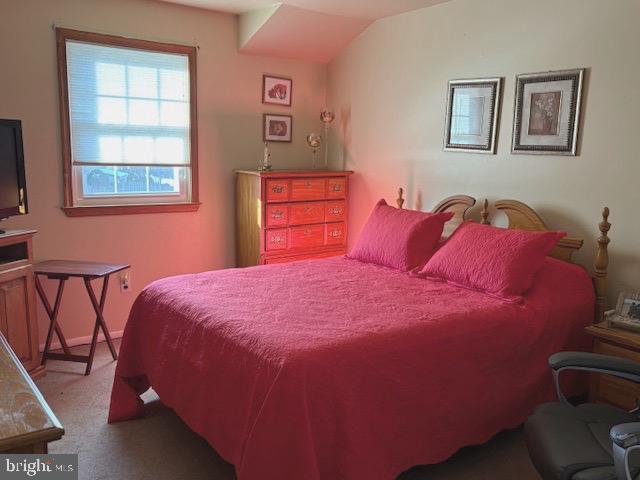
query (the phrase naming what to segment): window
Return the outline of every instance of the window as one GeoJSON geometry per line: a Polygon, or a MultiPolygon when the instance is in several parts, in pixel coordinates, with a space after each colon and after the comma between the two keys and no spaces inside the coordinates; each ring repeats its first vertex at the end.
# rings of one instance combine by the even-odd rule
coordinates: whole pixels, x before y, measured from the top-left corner
{"type": "Polygon", "coordinates": [[[198,206],[197,169],[195,65],[195,48],[57,28],[62,119],[65,195],[64,210],[69,216],[104,214],[196,210],[198,206]]]}

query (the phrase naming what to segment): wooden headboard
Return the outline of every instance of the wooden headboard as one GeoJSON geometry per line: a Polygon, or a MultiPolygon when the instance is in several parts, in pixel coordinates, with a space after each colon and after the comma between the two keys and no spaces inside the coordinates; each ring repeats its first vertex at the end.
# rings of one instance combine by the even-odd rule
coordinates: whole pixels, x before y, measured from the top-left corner
{"type": "MultiPolygon", "coordinates": [[[[597,249],[593,271],[593,281],[596,298],[596,321],[603,321],[606,309],[607,271],[609,262],[608,251],[608,245],[610,241],[608,235],[611,225],[608,221],[609,209],[605,206],[602,212],[602,219],[598,225],[600,235],[597,239],[597,249]]],[[[508,223],[507,228],[535,231],[548,231],[549,229],[536,211],[524,203],[516,200],[499,200],[494,203],[494,207],[506,215],[508,223]]],[[[432,210],[435,212],[454,211],[454,217],[445,227],[445,236],[450,235],[457,226],[465,220],[466,213],[476,202],[474,198],[464,195],[457,195],[444,199],[432,210]]],[[[550,256],[573,264],[572,255],[583,246],[584,240],[570,237],[566,237],[559,241],[550,256]]],[[[489,202],[485,198],[480,215],[481,219],[480,223],[489,225],[489,202]]],[[[398,209],[404,205],[403,189],[399,188],[397,201],[398,209]]]]}
{"type": "MultiPolygon", "coordinates": [[[[454,195],[444,199],[435,206],[431,211],[435,213],[449,212],[453,212],[454,215],[451,220],[446,223],[443,233],[445,237],[449,236],[461,223],[465,221],[465,217],[468,210],[474,206],[476,202],[475,198],[465,195],[454,195]]],[[[403,197],[404,192],[402,188],[398,188],[398,197],[396,200],[397,207],[402,209],[405,201],[403,197]]]]}

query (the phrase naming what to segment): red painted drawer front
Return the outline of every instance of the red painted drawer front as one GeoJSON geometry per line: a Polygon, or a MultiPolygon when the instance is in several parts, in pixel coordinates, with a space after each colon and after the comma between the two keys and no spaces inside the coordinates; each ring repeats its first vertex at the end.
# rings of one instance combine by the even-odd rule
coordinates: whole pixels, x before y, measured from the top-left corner
{"type": "Polygon", "coordinates": [[[322,225],[314,225],[295,227],[289,228],[290,242],[290,248],[300,248],[320,246],[324,245],[325,225],[321,224],[322,225]]]}
{"type": "Polygon", "coordinates": [[[282,250],[287,249],[287,229],[277,229],[273,230],[267,230],[265,234],[266,235],[265,242],[265,250],[268,251],[282,250]]]}
{"type": "Polygon", "coordinates": [[[321,223],[325,221],[325,202],[316,202],[314,203],[303,203],[291,204],[290,209],[290,218],[289,225],[299,225],[306,224],[321,223]]]}
{"type": "Polygon", "coordinates": [[[331,223],[326,225],[326,245],[342,245],[346,243],[346,228],[345,223],[331,223]]]}
{"type": "Polygon", "coordinates": [[[263,264],[273,264],[286,263],[296,261],[311,259],[316,259],[332,257],[342,255],[345,253],[344,249],[339,249],[326,252],[316,252],[299,255],[286,256],[282,256],[269,258],[265,258],[263,264]]]}
{"type": "Polygon", "coordinates": [[[266,198],[268,202],[283,201],[287,201],[289,198],[289,180],[266,180],[266,198]]]}
{"type": "Polygon", "coordinates": [[[329,199],[346,198],[346,188],[347,182],[346,178],[329,178],[327,184],[327,198],[329,199]]]}
{"type": "Polygon", "coordinates": [[[291,201],[312,200],[324,200],[325,196],[325,191],[326,179],[322,178],[305,178],[301,179],[293,179],[291,182],[291,201]]]}
{"type": "Polygon", "coordinates": [[[289,213],[289,205],[274,204],[276,205],[268,205],[266,211],[266,226],[269,227],[285,226],[288,225],[289,213]]]}
{"type": "Polygon", "coordinates": [[[333,201],[326,203],[325,214],[325,219],[327,222],[340,221],[345,220],[346,216],[346,202],[342,201],[333,201]]]}

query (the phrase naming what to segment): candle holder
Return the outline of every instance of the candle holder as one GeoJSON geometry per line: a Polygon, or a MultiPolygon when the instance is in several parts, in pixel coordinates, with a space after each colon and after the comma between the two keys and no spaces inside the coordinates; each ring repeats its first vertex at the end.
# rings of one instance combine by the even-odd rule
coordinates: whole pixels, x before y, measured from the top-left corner
{"type": "Polygon", "coordinates": [[[330,124],[335,120],[335,114],[327,108],[324,108],[320,113],[320,118],[324,125],[325,148],[323,169],[328,169],[328,149],[329,145],[328,140],[328,132],[330,124]]]}
{"type": "Polygon", "coordinates": [[[270,158],[271,154],[269,151],[268,146],[268,142],[264,142],[264,150],[263,159],[261,163],[260,161],[259,167],[259,171],[268,171],[272,169],[272,165],[270,162],[270,158]]]}
{"type": "Polygon", "coordinates": [[[311,133],[306,136],[307,145],[312,148],[313,160],[313,169],[320,169],[323,167],[318,163],[317,156],[317,149],[321,146],[322,139],[321,135],[315,133],[311,133]]]}

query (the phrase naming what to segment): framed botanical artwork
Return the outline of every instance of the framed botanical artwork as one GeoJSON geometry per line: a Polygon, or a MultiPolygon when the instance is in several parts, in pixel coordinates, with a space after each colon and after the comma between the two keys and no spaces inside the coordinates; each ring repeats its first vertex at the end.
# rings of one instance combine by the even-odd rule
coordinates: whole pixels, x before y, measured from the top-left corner
{"type": "Polygon", "coordinates": [[[278,142],[292,142],[292,115],[267,114],[263,114],[263,140],[271,142],[275,141],[278,142]]]}
{"type": "Polygon", "coordinates": [[[291,106],[292,102],[292,79],[268,75],[264,74],[263,77],[263,83],[262,100],[263,104],[271,104],[285,106],[291,106]]]}
{"type": "Polygon", "coordinates": [[[454,80],[448,82],[448,93],[444,147],[444,151],[459,151],[479,153],[495,153],[498,121],[502,86],[502,78],[482,78],[478,79],[454,80]]]}
{"type": "Polygon", "coordinates": [[[560,71],[518,75],[516,79],[516,86],[512,153],[567,155],[576,155],[584,72],[584,68],[560,71]]]}

